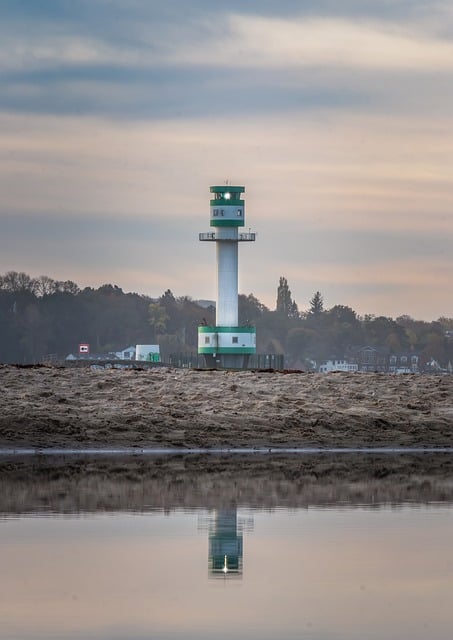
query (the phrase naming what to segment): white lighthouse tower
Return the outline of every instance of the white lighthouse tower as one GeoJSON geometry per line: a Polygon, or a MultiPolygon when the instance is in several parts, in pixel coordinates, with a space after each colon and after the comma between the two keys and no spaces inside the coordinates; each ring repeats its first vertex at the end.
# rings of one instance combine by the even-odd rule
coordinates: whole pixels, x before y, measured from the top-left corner
{"type": "Polygon", "coordinates": [[[237,230],[245,225],[245,204],[241,197],[245,190],[243,186],[210,186],[210,192],[214,195],[210,201],[210,225],[213,229],[210,233],[199,233],[199,241],[216,242],[217,265],[216,327],[202,326],[198,327],[198,353],[205,355],[206,365],[232,368],[243,368],[247,366],[249,355],[256,353],[256,328],[249,326],[238,326],[238,242],[255,242],[256,233],[241,233],[237,230]]]}

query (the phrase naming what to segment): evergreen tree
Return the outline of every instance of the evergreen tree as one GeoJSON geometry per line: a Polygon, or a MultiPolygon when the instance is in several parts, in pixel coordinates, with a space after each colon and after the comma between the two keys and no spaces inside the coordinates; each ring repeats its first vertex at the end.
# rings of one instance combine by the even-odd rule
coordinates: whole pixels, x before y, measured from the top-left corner
{"type": "Polygon", "coordinates": [[[323,313],[324,309],[324,303],[323,298],[320,292],[317,290],[312,298],[309,302],[310,305],[309,314],[313,316],[319,317],[323,313]]]}

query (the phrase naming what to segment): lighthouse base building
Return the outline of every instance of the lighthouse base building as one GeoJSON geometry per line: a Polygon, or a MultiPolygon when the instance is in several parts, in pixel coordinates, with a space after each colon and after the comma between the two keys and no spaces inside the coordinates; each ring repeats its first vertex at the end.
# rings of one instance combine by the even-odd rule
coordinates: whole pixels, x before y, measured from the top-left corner
{"type": "Polygon", "coordinates": [[[198,326],[198,352],[204,356],[207,367],[236,368],[247,368],[249,361],[249,356],[256,353],[256,328],[251,326],[238,326],[238,247],[241,242],[255,242],[256,234],[239,232],[239,228],[245,226],[245,204],[241,197],[245,187],[225,185],[225,186],[211,186],[210,215],[211,232],[199,234],[199,241],[216,243],[217,275],[216,326],[198,326]]]}
{"type": "Polygon", "coordinates": [[[236,368],[247,368],[249,361],[249,354],[256,354],[256,329],[253,327],[217,327],[200,326],[199,331],[198,352],[204,356],[207,367],[236,368]]]}

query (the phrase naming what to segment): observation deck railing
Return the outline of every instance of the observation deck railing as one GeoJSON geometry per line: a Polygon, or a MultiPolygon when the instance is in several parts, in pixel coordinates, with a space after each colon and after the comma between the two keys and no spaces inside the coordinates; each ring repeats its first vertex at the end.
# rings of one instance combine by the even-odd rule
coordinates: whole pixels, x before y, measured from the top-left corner
{"type": "Polygon", "coordinates": [[[237,238],[224,238],[220,237],[214,232],[204,232],[199,234],[199,241],[214,241],[246,242],[254,242],[256,239],[256,232],[249,232],[239,233],[237,238]]]}

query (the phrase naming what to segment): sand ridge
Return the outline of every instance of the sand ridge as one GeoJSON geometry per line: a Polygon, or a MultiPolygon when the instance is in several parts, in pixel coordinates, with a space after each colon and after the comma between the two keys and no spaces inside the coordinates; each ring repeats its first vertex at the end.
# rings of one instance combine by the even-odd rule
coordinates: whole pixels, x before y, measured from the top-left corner
{"type": "Polygon", "coordinates": [[[68,446],[206,447],[321,446],[453,446],[453,376],[428,376],[350,373],[318,374],[257,371],[208,371],[189,369],[154,368],[141,370],[43,367],[25,368],[3,365],[0,370],[0,447],[27,446],[33,447],[68,446]]]}

